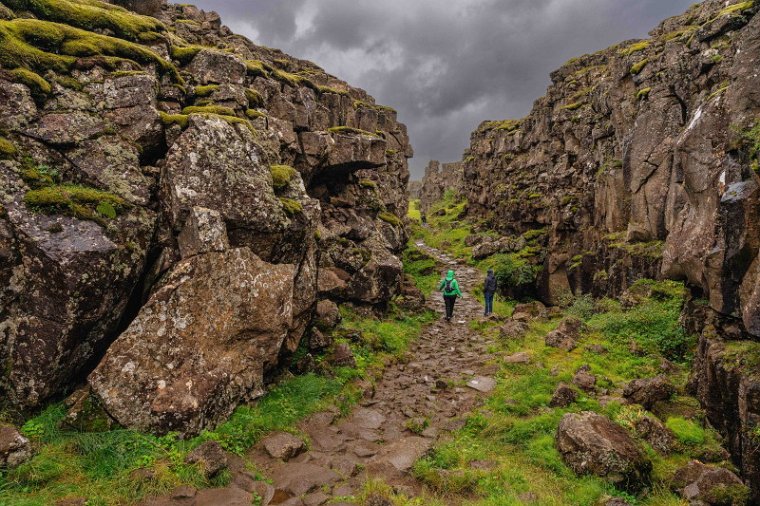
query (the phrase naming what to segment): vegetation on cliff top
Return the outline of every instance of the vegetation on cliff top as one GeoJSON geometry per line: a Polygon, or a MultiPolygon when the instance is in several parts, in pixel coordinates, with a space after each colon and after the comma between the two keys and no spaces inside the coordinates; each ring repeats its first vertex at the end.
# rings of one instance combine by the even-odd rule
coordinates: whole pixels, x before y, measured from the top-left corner
{"type": "Polygon", "coordinates": [[[150,42],[160,38],[159,32],[166,31],[164,25],[156,19],[151,17],[138,15],[121,7],[100,1],[86,0],[5,0],[4,3],[10,8],[21,11],[29,11],[39,18],[69,25],[89,31],[108,30],[121,37],[140,42],[150,42]]]}

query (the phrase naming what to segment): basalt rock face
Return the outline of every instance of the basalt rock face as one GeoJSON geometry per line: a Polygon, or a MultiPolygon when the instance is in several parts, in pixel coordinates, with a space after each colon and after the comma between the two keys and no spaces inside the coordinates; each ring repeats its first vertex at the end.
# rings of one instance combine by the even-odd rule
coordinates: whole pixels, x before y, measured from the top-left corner
{"type": "Polygon", "coordinates": [[[758,208],[758,177],[753,167],[757,156],[750,140],[760,112],[759,76],[756,71],[760,54],[760,18],[753,4],[711,0],[692,7],[685,15],[664,21],[646,41],[629,41],[591,55],[574,59],[552,74],[552,85],[525,119],[484,122],[472,136],[472,144],[464,160],[464,191],[468,198],[470,215],[484,219],[506,234],[519,235],[532,230],[545,229],[543,273],[539,285],[541,296],[552,303],[568,292],[618,295],[639,277],[666,277],[684,279],[703,290],[716,311],[742,317],[749,332],[760,337],[756,320],[760,310],[755,293],[758,280],[760,233],[755,218],[758,208]]]}
{"type": "Polygon", "coordinates": [[[262,374],[299,345],[321,300],[381,306],[398,292],[402,278],[398,255],[407,240],[402,222],[407,210],[408,158],[413,155],[404,126],[396,121],[396,112],[313,65],[233,34],[216,15],[187,5],[169,5],[161,1],[113,1],[134,11],[108,4],[86,3],[99,14],[83,20],[59,2],[4,1],[0,33],[0,359],[0,399],[20,410],[38,407],[48,399],[65,393],[94,368],[89,380],[102,406],[121,423],[159,432],[174,430],[194,433],[223,419],[237,403],[262,393],[262,374]]]}
{"type": "Polygon", "coordinates": [[[428,213],[432,205],[441,199],[448,190],[452,190],[459,195],[463,186],[463,167],[461,163],[446,163],[442,164],[435,160],[430,162],[426,168],[424,177],[422,181],[422,186],[419,192],[420,204],[420,210],[424,213],[428,213]]]}
{"type": "Polygon", "coordinates": [[[694,294],[707,302],[697,313],[714,315],[698,349],[694,384],[713,424],[722,430],[756,502],[760,499],[756,430],[760,403],[757,393],[757,342],[760,338],[760,230],[757,218],[760,207],[760,179],[758,175],[758,142],[760,135],[760,4],[749,2],[708,0],[659,25],[646,41],[628,41],[594,54],[574,59],[552,74],[552,85],[525,119],[484,122],[472,136],[472,144],[464,159],[464,188],[470,216],[509,236],[541,237],[539,252],[531,251],[535,263],[543,266],[535,291],[547,303],[561,302],[566,295],[589,293],[599,296],[619,296],[638,278],[668,278],[686,281],[694,294]]]}

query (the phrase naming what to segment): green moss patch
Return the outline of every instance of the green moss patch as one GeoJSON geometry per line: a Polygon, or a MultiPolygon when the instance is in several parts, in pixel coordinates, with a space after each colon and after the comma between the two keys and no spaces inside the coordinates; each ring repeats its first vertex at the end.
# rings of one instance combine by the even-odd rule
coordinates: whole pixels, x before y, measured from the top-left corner
{"type": "Polygon", "coordinates": [[[507,119],[509,120],[497,121],[489,121],[482,124],[479,131],[489,131],[493,130],[511,132],[515,132],[520,128],[521,124],[521,120],[515,120],[507,119]]]}
{"type": "Polygon", "coordinates": [[[212,84],[210,85],[200,86],[196,86],[193,90],[194,95],[197,97],[207,97],[211,95],[218,90],[220,86],[216,84],[212,84]]]}
{"type": "Polygon", "coordinates": [[[246,118],[247,116],[249,119],[264,118],[268,116],[264,113],[260,111],[253,109],[247,109],[245,112],[246,118]]]}
{"type": "Polygon", "coordinates": [[[636,75],[640,73],[647,65],[649,63],[649,59],[646,58],[632,65],[630,72],[631,74],[636,75]]]}
{"type": "Polygon", "coordinates": [[[61,73],[67,73],[79,57],[106,56],[123,58],[143,64],[156,64],[163,73],[170,73],[177,81],[181,80],[175,68],[168,62],[159,57],[156,53],[141,45],[117,38],[98,34],[63,24],[33,19],[16,19],[9,21],[0,21],[0,65],[8,68],[23,67],[41,72],[51,70],[61,73]]]}
{"type": "Polygon", "coordinates": [[[652,90],[652,88],[650,87],[646,87],[641,89],[637,92],[636,97],[639,100],[643,100],[648,98],[652,90]]]}
{"type": "Polygon", "coordinates": [[[732,5],[721,10],[717,17],[729,16],[741,14],[745,11],[749,10],[755,6],[755,0],[749,0],[732,5]]]}
{"type": "Polygon", "coordinates": [[[103,30],[108,30],[121,37],[135,41],[148,42],[160,39],[159,32],[165,31],[164,25],[155,18],[139,15],[117,6],[95,0],[5,0],[5,4],[14,9],[30,11],[39,18],[51,21],[68,24],[88,31],[103,30]]]}
{"type": "Polygon", "coordinates": [[[625,47],[618,50],[618,54],[622,56],[628,56],[641,51],[648,49],[652,42],[648,40],[637,42],[625,47]]]}
{"type": "Polygon", "coordinates": [[[288,198],[279,198],[280,201],[286,214],[291,217],[295,216],[303,212],[303,207],[301,203],[296,200],[288,198]]]}
{"type": "Polygon", "coordinates": [[[101,222],[105,219],[111,219],[116,218],[118,211],[129,207],[126,201],[117,195],[94,188],[71,184],[63,184],[42,187],[28,191],[24,197],[24,202],[29,206],[53,214],[66,214],[82,219],[91,220],[101,222]]]}
{"type": "Polygon", "coordinates": [[[402,227],[403,223],[399,217],[392,213],[385,211],[378,214],[379,219],[390,224],[398,227],[402,227]]]}
{"type": "Polygon", "coordinates": [[[84,89],[84,85],[80,81],[75,78],[67,76],[55,76],[55,82],[61,86],[75,91],[81,91],[84,89]]]}
{"type": "Polygon", "coordinates": [[[249,107],[254,108],[259,107],[263,107],[265,103],[264,99],[261,93],[256,90],[248,88],[245,92],[247,99],[249,103],[249,107]]]}
{"type": "Polygon", "coordinates": [[[579,109],[585,105],[585,103],[583,102],[574,102],[576,103],[572,103],[562,106],[561,109],[563,110],[574,111],[579,109]]]}
{"type": "Polygon", "coordinates": [[[50,94],[52,91],[52,87],[46,80],[36,73],[24,68],[17,68],[9,72],[14,81],[25,85],[29,88],[32,94],[38,97],[50,94]]]}
{"type": "Polygon", "coordinates": [[[179,62],[183,65],[188,65],[196,55],[201,51],[208,48],[198,45],[189,45],[185,46],[172,46],[171,51],[171,58],[179,62]]]}
{"type": "Polygon", "coordinates": [[[272,175],[274,188],[278,190],[286,188],[298,173],[293,167],[286,165],[270,165],[270,171],[272,175]]]}
{"type": "Polygon", "coordinates": [[[45,165],[34,165],[30,160],[24,160],[23,163],[24,166],[21,173],[21,177],[26,184],[32,188],[36,189],[54,185],[60,182],[60,176],[57,170],[45,165]]]}
{"type": "Polygon", "coordinates": [[[203,106],[188,106],[183,109],[182,114],[188,115],[195,114],[211,114],[225,116],[235,116],[235,111],[228,107],[213,105],[207,105],[203,106]]]}
{"type": "Polygon", "coordinates": [[[265,65],[262,61],[256,60],[246,60],[245,65],[246,63],[247,75],[252,76],[267,77],[268,75],[267,69],[265,65]]]}
{"type": "Polygon", "coordinates": [[[17,154],[17,150],[15,146],[12,142],[7,139],[0,137],[0,159],[13,158],[17,154]]]}
{"type": "Polygon", "coordinates": [[[373,137],[377,137],[379,136],[375,133],[360,129],[346,126],[338,126],[334,127],[328,128],[328,132],[336,134],[348,134],[369,136],[373,137]]]}
{"type": "Polygon", "coordinates": [[[189,124],[189,115],[183,114],[169,114],[162,111],[159,112],[162,122],[165,126],[178,125],[183,129],[187,128],[189,124]]]}

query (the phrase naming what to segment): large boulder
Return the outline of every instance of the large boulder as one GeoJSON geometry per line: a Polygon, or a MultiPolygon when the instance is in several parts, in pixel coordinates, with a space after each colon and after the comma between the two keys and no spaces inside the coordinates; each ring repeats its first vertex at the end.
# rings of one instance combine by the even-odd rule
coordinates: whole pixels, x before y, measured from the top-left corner
{"type": "Polygon", "coordinates": [[[672,485],[674,490],[680,493],[691,505],[708,506],[743,506],[749,503],[749,488],[732,472],[723,468],[708,466],[697,461],[693,461],[677,471],[673,478],[672,485]]]}
{"type": "Polygon", "coordinates": [[[630,402],[642,405],[645,409],[651,409],[657,402],[669,400],[675,392],[675,388],[665,376],[659,376],[649,379],[638,379],[631,382],[626,386],[623,395],[630,402]]]}
{"type": "Polygon", "coordinates": [[[624,429],[607,418],[592,412],[584,412],[579,414],[568,414],[563,417],[558,428],[556,439],[557,448],[568,466],[579,475],[590,474],[604,478],[619,488],[630,491],[639,491],[649,483],[652,464],[643,451],[624,429]]]}
{"type": "Polygon", "coordinates": [[[195,434],[224,420],[241,401],[252,399],[263,394],[263,371],[276,363],[279,351],[291,325],[294,269],[292,265],[272,265],[263,261],[245,247],[222,252],[213,252],[195,256],[176,264],[126,331],[116,341],[88,379],[93,391],[108,412],[121,424],[131,428],[158,433],[177,431],[187,435],[195,434]]]}

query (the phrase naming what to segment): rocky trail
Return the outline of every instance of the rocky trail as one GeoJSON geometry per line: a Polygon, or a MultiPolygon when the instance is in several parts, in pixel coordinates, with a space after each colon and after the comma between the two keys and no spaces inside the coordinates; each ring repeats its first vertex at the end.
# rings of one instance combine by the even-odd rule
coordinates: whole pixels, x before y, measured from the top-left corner
{"type": "MultiPolygon", "coordinates": [[[[254,493],[262,498],[262,505],[314,506],[328,503],[350,505],[351,499],[369,479],[379,479],[408,495],[420,493],[420,484],[409,474],[413,464],[430,450],[441,435],[464,426],[464,415],[472,410],[483,396],[494,388],[496,382],[490,377],[497,368],[488,362],[490,341],[470,329],[469,322],[482,317],[482,306],[469,291],[481,281],[481,273],[460,263],[439,251],[419,243],[420,248],[437,259],[444,267],[456,270],[464,295],[457,303],[454,319],[449,323],[442,318],[426,327],[407,353],[407,360],[389,366],[374,387],[348,417],[339,418],[338,410],[316,413],[299,425],[304,438],[285,433],[270,434],[247,455],[259,472],[268,478],[271,484],[256,479],[240,458],[231,458],[232,483],[228,488],[197,491],[185,488],[175,491],[170,497],[148,500],[144,506],[171,506],[250,505],[254,493]]],[[[440,313],[443,303],[436,293],[427,300],[427,307],[440,313]]]]}

